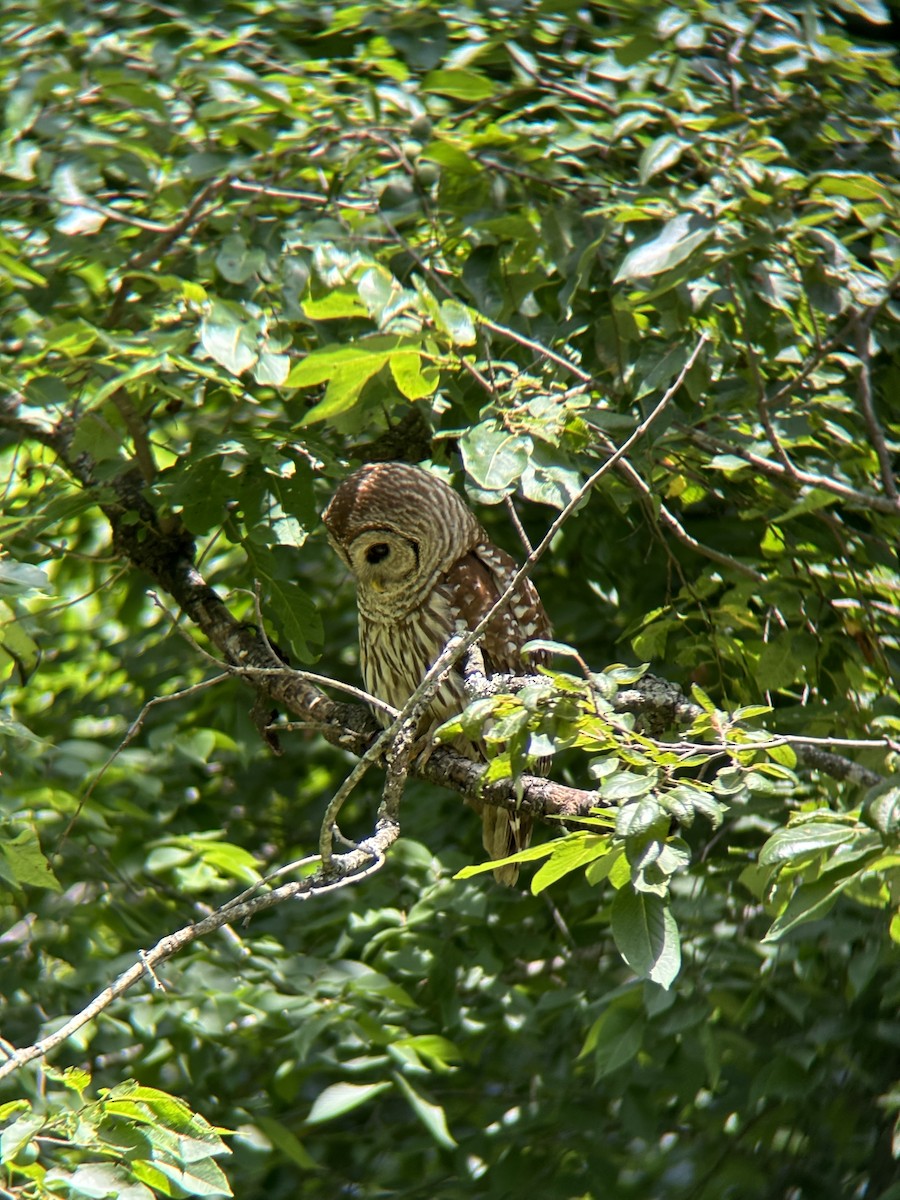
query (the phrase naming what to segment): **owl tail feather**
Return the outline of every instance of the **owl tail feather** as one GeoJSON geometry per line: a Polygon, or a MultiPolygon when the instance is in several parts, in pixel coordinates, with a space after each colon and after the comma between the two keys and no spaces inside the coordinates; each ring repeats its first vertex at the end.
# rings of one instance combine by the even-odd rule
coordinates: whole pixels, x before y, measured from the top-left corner
{"type": "MultiPolygon", "coordinates": [[[[527,847],[531,838],[532,822],[530,818],[496,807],[485,805],[483,811],[483,846],[491,857],[497,859],[504,858],[527,847]]],[[[508,864],[494,869],[493,873],[496,881],[504,886],[515,886],[519,872],[519,864],[508,864]]]]}

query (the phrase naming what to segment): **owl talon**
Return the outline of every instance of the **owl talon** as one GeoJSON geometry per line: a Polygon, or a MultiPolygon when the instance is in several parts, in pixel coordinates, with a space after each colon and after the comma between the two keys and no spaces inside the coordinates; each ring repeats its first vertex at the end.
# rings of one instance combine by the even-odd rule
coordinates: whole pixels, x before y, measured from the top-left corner
{"type": "Polygon", "coordinates": [[[434,751],[438,748],[439,744],[431,735],[421,735],[413,744],[412,756],[417,766],[423,770],[428,763],[434,751]]]}

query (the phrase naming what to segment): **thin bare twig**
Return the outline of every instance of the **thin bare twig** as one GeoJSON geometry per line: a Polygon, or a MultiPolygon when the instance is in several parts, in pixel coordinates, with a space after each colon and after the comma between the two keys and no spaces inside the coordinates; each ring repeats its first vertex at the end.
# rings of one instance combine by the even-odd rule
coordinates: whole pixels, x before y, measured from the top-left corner
{"type": "Polygon", "coordinates": [[[548,358],[573,374],[581,381],[587,383],[592,382],[593,376],[564,356],[517,331],[493,321],[479,313],[475,315],[477,323],[506,338],[532,351],[540,358],[548,358]]]}
{"type": "Polygon", "coordinates": [[[7,192],[7,200],[29,200],[50,205],[57,204],[63,207],[75,209],[83,209],[115,222],[154,233],[165,233],[169,227],[161,223],[125,214],[116,209],[101,203],[94,198],[86,196],[76,199],[35,191],[22,191],[7,192]]]}
{"type": "Polygon", "coordinates": [[[533,547],[520,519],[514,503],[510,495],[504,496],[504,504],[509,518],[515,529],[526,554],[532,554],[533,547]]]}
{"type": "MultiPolygon", "coordinates": [[[[766,576],[722,551],[719,551],[700,542],[690,534],[662,501],[655,497],[650,487],[629,460],[623,459],[617,466],[619,473],[639,492],[649,501],[653,502],[655,512],[660,523],[666,527],[677,540],[698,554],[739,573],[759,583],[767,583],[766,576]]],[[[604,437],[605,442],[612,444],[604,437]]]]}
{"type": "Polygon", "coordinates": [[[679,425],[680,431],[702,448],[718,453],[726,453],[739,457],[764,474],[830,492],[851,504],[896,516],[900,513],[900,498],[861,491],[831,478],[796,468],[790,473],[781,464],[763,457],[732,443],[710,435],[697,429],[679,425]]]}
{"type": "Polygon", "coordinates": [[[57,852],[66,841],[86,804],[112,764],[140,732],[149,713],[154,707],[186,698],[197,694],[226,680],[230,677],[227,672],[165,696],[154,697],[143,706],[122,740],[91,781],[79,800],[77,806],[61,836],[57,848],[57,852]]]}
{"type": "Polygon", "coordinates": [[[330,205],[368,212],[377,211],[378,202],[338,195],[332,196],[311,192],[274,187],[269,185],[257,184],[232,178],[228,184],[234,191],[262,195],[269,198],[280,198],[296,200],[302,203],[313,204],[323,207],[330,205]]]}

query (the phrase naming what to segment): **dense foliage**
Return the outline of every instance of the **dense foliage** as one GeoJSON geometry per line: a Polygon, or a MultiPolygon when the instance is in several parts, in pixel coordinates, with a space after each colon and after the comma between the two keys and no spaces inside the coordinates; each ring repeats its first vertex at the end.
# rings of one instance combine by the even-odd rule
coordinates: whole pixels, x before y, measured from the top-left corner
{"type": "MultiPolygon", "coordinates": [[[[638,3],[230,0],[206,7],[183,0],[7,0],[0,18],[0,477],[3,481],[0,575],[1,1054],[46,1038],[156,943],[282,865],[316,853],[323,810],[355,762],[311,711],[283,711],[278,755],[249,682],[225,672],[217,625],[183,603],[169,562],[190,557],[244,631],[261,624],[294,665],[358,686],[354,596],[317,517],[338,480],[362,460],[421,461],[465,492],[494,539],[520,559],[566,514],[532,573],[554,624],[556,672],[516,693],[476,700],[460,719],[492,740],[491,777],[503,781],[550,752],[555,781],[597,791],[597,813],[569,831],[548,815],[518,892],[497,888],[479,871],[479,821],[457,793],[409,773],[399,839],[377,872],[196,940],[69,1036],[53,1054],[10,1071],[0,1087],[2,1186],[12,1196],[458,1197],[899,1198],[900,890],[900,400],[900,98],[890,12],[878,0],[638,3]],[[686,692],[681,710],[635,716],[620,700],[646,666],[686,692]]],[[[384,772],[373,766],[340,813],[345,836],[371,833],[384,772]]]]}

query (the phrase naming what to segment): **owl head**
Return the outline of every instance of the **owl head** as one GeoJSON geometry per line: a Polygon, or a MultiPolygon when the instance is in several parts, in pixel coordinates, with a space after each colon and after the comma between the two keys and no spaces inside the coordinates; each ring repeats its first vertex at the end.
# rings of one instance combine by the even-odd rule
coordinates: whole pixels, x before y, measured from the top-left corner
{"type": "Polygon", "coordinates": [[[414,609],[428,595],[442,573],[477,544],[483,535],[480,525],[455,491],[424,469],[400,463],[378,463],[361,467],[341,483],[322,516],[330,540],[357,580],[359,610],[371,617],[398,619],[414,609]]]}

